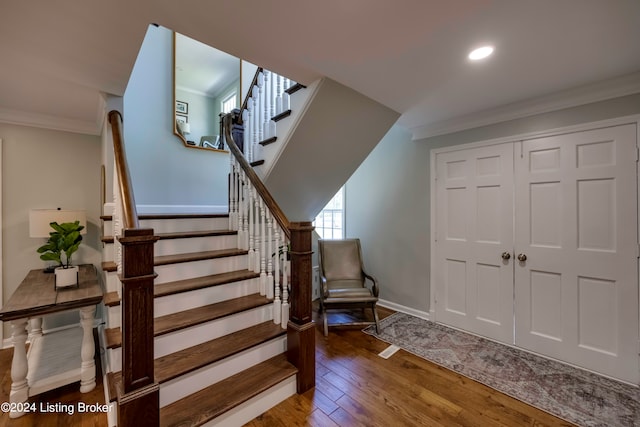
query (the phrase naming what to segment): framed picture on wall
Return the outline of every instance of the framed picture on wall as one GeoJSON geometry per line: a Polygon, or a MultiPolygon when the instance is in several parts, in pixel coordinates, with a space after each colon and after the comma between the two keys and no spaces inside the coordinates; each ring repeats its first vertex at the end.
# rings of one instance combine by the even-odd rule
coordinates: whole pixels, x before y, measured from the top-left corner
{"type": "Polygon", "coordinates": [[[187,115],[188,113],[188,103],[183,101],[176,101],[176,105],[175,109],[176,113],[187,115]]]}
{"type": "Polygon", "coordinates": [[[188,116],[179,114],[176,114],[176,122],[185,124],[188,123],[188,116]]]}

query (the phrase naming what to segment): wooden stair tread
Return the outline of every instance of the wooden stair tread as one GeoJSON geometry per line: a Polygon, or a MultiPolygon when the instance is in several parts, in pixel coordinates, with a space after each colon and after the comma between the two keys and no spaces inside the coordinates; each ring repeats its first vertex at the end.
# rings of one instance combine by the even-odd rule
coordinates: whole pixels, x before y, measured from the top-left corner
{"type": "Polygon", "coordinates": [[[228,257],[247,254],[248,250],[236,249],[224,249],[220,250],[215,250],[198,252],[159,256],[154,258],[154,265],[156,266],[180,263],[228,257]]]}
{"type": "MultiPolygon", "coordinates": [[[[158,336],[197,325],[203,323],[262,306],[271,302],[269,299],[256,293],[249,295],[220,302],[158,317],[154,319],[154,336],[158,336]]],[[[122,346],[122,339],[121,328],[105,328],[107,348],[117,348],[122,346]]]]}
{"type": "MultiPolygon", "coordinates": [[[[161,240],[166,240],[175,239],[190,238],[211,237],[229,235],[237,235],[237,231],[231,230],[209,230],[205,231],[195,231],[181,232],[159,233],[154,234],[161,240]]],[[[104,243],[114,243],[114,236],[102,236],[101,241],[104,243]]]]}
{"type": "MultiPolygon", "coordinates": [[[[259,324],[179,351],[154,360],[155,381],[161,384],[188,373],[273,339],[286,334],[286,330],[271,320],[259,324]]],[[[121,370],[108,377],[109,381],[115,384],[121,381],[121,370]]],[[[109,389],[113,388],[110,382],[109,389]]]]}
{"type": "Polygon", "coordinates": [[[270,119],[272,120],[276,122],[277,122],[291,115],[291,109],[281,112],[283,113],[278,114],[270,119]]]}
{"type": "Polygon", "coordinates": [[[243,403],[297,373],[297,369],[286,360],[286,355],[282,354],[277,356],[221,381],[160,409],[161,426],[166,427],[193,425],[201,425],[210,420],[243,403]]]}
{"type": "Polygon", "coordinates": [[[105,293],[103,300],[105,305],[109,307],[116,306],[120,305],[120,296],[119,298],[117,291],[112,291],[114,292],[109,292],[105,293]]]}
{"type": "Polygon", "coordinates": [[[254,161],[249,164],[253,167],[258,166],[259,166],[265,163],[265,161],[263,160],[256,160],[258,161],[254,161]]]}
{"type": "Polygon", "coordinates": [[[307,87],[299,83],[295,83],[295,84],[285,90],[285,92],[289,94],[290,95],[302,89],[303,89],[307,87]]]}
{"type": "Polygon", "coordinates": [[[277,137],[275,136],[272,137],[267,139],[266,139],[258,143],[261,145],[264,146],[268,145],[277,141],[277,137]]]}
{"type": "Polygon", "coordinates": [[[103,271],[108,272],[113,272],[117,270],[117,266],[115,262],[113,261],[104,261],[101,263],[101,267],[103,271]]]}

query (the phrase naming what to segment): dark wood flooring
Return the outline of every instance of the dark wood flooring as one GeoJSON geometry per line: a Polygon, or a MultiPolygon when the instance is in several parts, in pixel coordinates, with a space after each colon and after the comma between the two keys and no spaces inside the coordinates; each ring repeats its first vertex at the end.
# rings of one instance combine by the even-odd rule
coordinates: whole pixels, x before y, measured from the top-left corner
{"type": "MultiPolygon", "coordinates": [[[[331,328],[328,337],[324,337],[321,330],[321,322],[317,322],[316,333],[316,387],[304,394],[291,397],[247,424],[248,427],[267,426],[448,426],[570,426],[570,424],[482,385],[401,350],[388,359],[383,359],[377,355],[389,345],[359,331],[362,327],[345,327],[331,328]]],[[[5,413],[0,413],[0,427],[59,426],[107,427],[107,419],[105,414],[32,414],[13,420],[5,413]]],[[[104,403],[102,376],[99,372],[96,389],[87,394],[81,394],[77,383],[31,398],[31,401],[49,403],[104,403]]],[[[0,350],[0,402],[8,402],[11,382],[10,372],[12,349],[0,350]]],[[[359,311],[332,314],[332,321],[343,319],[352,320],[360,315],[359,311]]],[[[391,314],[390,310],[379,308],[381,319],[391,314]]]]}

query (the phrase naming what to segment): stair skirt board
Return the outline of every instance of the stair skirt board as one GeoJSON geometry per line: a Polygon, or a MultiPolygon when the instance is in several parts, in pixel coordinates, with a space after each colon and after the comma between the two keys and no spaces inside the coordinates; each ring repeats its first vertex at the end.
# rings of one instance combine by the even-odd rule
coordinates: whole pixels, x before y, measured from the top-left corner
{"type": "Polygon", "coordinates": [[[160,385],[160,407],[166,406],[174,402],[213,384],[238,373],[246,369],[251,366],[261,363],[286,351],[286,336],[281,336],[260,345],[251,348],[215,363],[205,366],[190,373],[181,376],[160,385]]]}
{"type": "Polygon", "coordinates": [[[248,255],[236,255],[238,256],[209,259],[187,262],[155,266],[156,275],[155,284],[159,284],[210,275],[240,270],[247,269],[248,263],[248,255]]]}
{"type": "Polygon", "coordinates": [[[208,427],[235,427],[243,425],[290,397],[296,394],[296,376],[293,375],[251,399],[202,425],[208,427]]]}
{"type": "MultiPolygon", "coordinates": [[[[154,358],[158,358],[241,330],[269,320],[273,320],[273,305],[269,304],[264,306],[242,312],[159,336],[155,337],[154,342],[154,358]]],[[[109,359],[109,372],[116,372],[122,370],[122,348],[116,348],[108,349],[109,359]]]]}

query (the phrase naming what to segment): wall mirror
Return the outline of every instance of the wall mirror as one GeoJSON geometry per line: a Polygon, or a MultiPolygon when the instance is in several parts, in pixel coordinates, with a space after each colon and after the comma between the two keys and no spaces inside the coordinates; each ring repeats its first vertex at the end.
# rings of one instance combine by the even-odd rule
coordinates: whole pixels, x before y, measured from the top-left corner
{"type": "Polygon", "coordinates": [[[220,115],[240,106],[240,83],[241,68],[240,59],[183,35],[173,32],[173,56],[174,132],[182,141],[186,147],[221,151],[225,147],[220,142],[220,115]]]}

